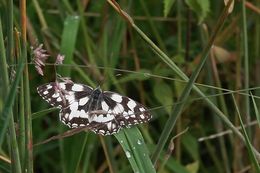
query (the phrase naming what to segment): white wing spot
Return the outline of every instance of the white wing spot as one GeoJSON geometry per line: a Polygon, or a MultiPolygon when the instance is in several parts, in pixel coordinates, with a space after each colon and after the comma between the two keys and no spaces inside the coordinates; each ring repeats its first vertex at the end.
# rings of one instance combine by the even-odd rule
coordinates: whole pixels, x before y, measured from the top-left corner
{"type": "Polygon", "coordinates": [[[72,90],[75,91],[83,91],[84,90],[83,86],[78,84],[74,84],[72,87],[72,90]]]}
{"type": "Polygon", "coordinates": [[[57,103],[58,102],[62,101],[61,97],[58,97],[57,99],[57,103]]]}
{"type": "Polygon", "coordinates": [[[143,112],[146,110],[142,107],[138,109],[142,112],[143,112]]]}
{"type": "Polygon", "coordinates": [[[47,90],[52,88],[52,86],[50,85],[46,85],[47,89],[47,90]]]}
{"type": "Polygon", "coordinates": [[[129,110],[128,113],[128,115],[132,115],[133,114],[134,116],[134,112],[129,110]]]}
{"type": "Polygon", "coordinates": [[[110,121],[114,119],[115,118],[114,115],[110,114],[107,114],[105,118],[102,113],[101,115],[97,115],[99,116],[95,115],[92,120],[93,121],[101,123],[110,121]]]}
{"type": "Polygon", "coordinates": [[[70,94],[65,95],[65,97],[68,101],[70,103],[74,102],[75,100],[74,94],[68,93],[70,94]]]}
{"type": "Polygon", "coordinates": [[[115,115],[120,114],[124,112],[124,109],[122,105],[120,104],[116,104],[118,105],[114,107],[113,112],[115,115]]]}
{"type": "Polygon", "coordinates": [[[59,87],[62,89],[66,89],[65,84],[66,83],[59,83],[59,87]]]}
{"type": "Polygon", "coordinates": [[[78,102],[73,102],[70,106],[71,111],[77,111],[78,109],[78,102]]]}
{"type": "Polygon", "coordinates": [[[112,122],[110,121],[111,122],[107,123],[107,126],[108,130],[111,130],[112,126],[112,122]]]}
{"type": "Polygon", "coordinates": [[[114,123],[112,123],[112,130],[113,128],[115,132],[116,129],[114,128],[116,128],[116,124],[114,123]]]}
{"type": "Polygon", "coordinates": [[[88,114],[82,109],[82,110],[76,112],[78,113],[80,118],[88,118],[88,114]]]}
{"type": "Polygon", "coordinates": [[[102,108],[104,111],[108,111],[109,109],[109,107],[105,101],[103,101],[101,102],[102,108]]]}
{"type": "Polygon", "coordinates": [[[70,120],[75,117],[86,118],[88,118],[88,114],[83,110],[77,111],[79,110],[72,110],[70,114],[69,119],[70,120]]]}
{"type": "Polygon", "coordinates": [[[112,94],[111,99],[119,103],[122,102],[122,96],[121,96],[117,94],[112,94]]]}
{"type": "Polygon", "coordinates": [[[142,119],[144,119],[145,118],[144,114],[141,114],[140,117],[142,119]]]}
{"type": "Polygon", "coordinates": [[[90,97],[84,97],[79,100],[79,105],[82,106],[86,104],[88,102],[89,98],[90,97]]]}
{"type": "Polygon", "coordinates": [[[72,128],[75,128],[79,126],[75,123],[73,123],[72,126],[72,128]]]}
{"type": "Polygon", "coordinates": [[[129,100],[129,103],[128,101],[127,106],[132,110],[134,110],[135,106],[137,105],[135,101],[131,100],[129,100]]]}
{"type": "Polygon", "coordinates": [[[43,95],[47,95],[49,92],[47,90],[43,92],[43,95]]]}
{"type": "Polygon", "coordinates": [[[69,113],[66,113],[64,117],[67,119],[69,117],[69,113]]]}
{"type": "Polygon", "coordinates": [[[55,98],[59,97],[59,93],[57,92],[53,94],[52,97],[55,98]]]}
{"type": "Polygon", "coordinates": [[[103,134],[106,132],[103,130],[99,130],[100,133],[103,134]]]}

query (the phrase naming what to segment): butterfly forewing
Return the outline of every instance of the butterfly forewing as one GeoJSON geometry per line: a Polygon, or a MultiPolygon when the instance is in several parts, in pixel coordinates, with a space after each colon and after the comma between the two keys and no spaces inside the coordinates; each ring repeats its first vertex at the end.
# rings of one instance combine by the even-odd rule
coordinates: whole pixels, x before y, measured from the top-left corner
{"type": "Polygon", "coordinates": [[[46,84],[45,84],[38,87],[37,90],[40,96],[50,104],[55,107],[64,108],[68,106],[72,103],[75,102],[75,99],[90,95],[92,91],[92,88],[88,86],[80,84],[69,83],[61,82],[59,83],[54,82],[46,84]]]}
{"type": "Polygon", "coordinates": [[[61,108],[60,114],[60,118],[62,122],[72,128],[76,128],[80,127],[85,126],[94,132],[98,134],[106,135],[110,135],[118,132],[122,127],[128,127],[132,125],[146,122],[151,119],[151,115],[145,107],[139,103],[129,98],[113,92],[107,91],[102,92],[99,88],[93,90],[92,88],[85,85],[72,83],[67,83],[63,82],[58,84],[53,82],[53,83],[46,84],[41,86],[37,89],[40,95],[45,100],[53,106],[61,108]]]}

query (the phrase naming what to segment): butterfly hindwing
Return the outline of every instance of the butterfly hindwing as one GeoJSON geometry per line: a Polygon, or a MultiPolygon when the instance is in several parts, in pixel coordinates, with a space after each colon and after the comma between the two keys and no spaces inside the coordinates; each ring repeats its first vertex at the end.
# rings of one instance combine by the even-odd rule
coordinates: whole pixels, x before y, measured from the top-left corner
{"type": "Polygon", "coordinates": [[[146,122],[150,120],[151,119],[151,115],[145,107],[141,104],[128,97],[112,92],[108,91],[105,91],[104,94],[105,100],[112,100],[116,103],[113,109],[112,110],[113,114],[115,114],[117,115],[117,119],[123,127],[132,125],[146,122]]]}

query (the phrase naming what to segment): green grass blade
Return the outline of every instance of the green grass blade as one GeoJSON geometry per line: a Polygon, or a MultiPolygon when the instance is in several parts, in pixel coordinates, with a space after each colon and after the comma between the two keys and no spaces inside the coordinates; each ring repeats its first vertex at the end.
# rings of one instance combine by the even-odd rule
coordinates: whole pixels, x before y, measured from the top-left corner
{"type": "Polygon", "coordinates": [[[33,113],[32,114],[32,120],[36,119],[41,118],[46,115],[50,113],[58,110],[58,108],[54,107],[47,109],[33,113]]]}
{"type": "Polygon", "coordinates": [[[77,151],[75,151],[72,153],[68,163],[69,165],[67,166],[68,170],[69,173],[75,173],[79,172],[79,166],[82,159],[82,158],[84,151],[85,147],[86,149],[87,140],[88,142],[89,135],[88,133],[84,133],[81,137],[83,139],[80,143],[80,145],[75,146],[77,149],[77,151]]]}
{"type": "Polygon", "coordinates": [[[102,145],[103,150],[106,158],[106,160],[109,170],[110,173],[114,173],[118,172],[117,169],[117,164],[116,166],[115,158],[113,152],[114,148],[113,150],[112,144],[111,137],[103,138],[105,137],[100,136],[100,141],[102,145]]]}
{"type": "Polygon", "coordinates": [[[146,1],[140,0],[139,1],[143,10],[145,14],[148,18],[148,21],[151,28],[151,30],[155,37],[157,42],[158,42],[158,44],[163,51],[167,51],[166,50],[164,42],[161,37],[158,31],[156,26],[152,20],[151,21],[151,16],[146,4],[146,1]]]}
{"type": "Polygon", "coordinates": [[[249,139],[249,137],[244,126],[243,121],[241,117],[237,103],[236,103],[234,95],[232,94],[233,101],[238,115],[239,119],[242,129],[243,134],[246,142],[245,141],[248,151],[249,157],[254,166],[255,170],[259,173],[260,173],[260,167],[257,160],[256,156],[255,156],[253,148],[251,143],[249,139]]]}
{"type": "MultiPolygon", "coordinates": [[[[68,16],[64,22],[64,29],[63,29],[61,45],[60,51],[62,55],[65,55],[65,59],[63,63],[66,64],[73,64],[73,54],[75,49],[75,45],[77,36],[80,18],[77,16],[68,16]]],[[[71,68],[64,68],[59,70],[61,76],[62,75],[65,77],[70,76],[71,68]]]]}
{"type": "MultiPolygon", "coordinates": [[[[64,26],[62,35],[61,46],[60,51],[62,55],[65,55],[65,60],[62,62],[65,64],[73,64],[73,56],[75,49],[76,41],[79,25],[80,18],[77,16],[69,16],[65,19],[64,24],[64,26]]],[[[73,169],[75,169],[72,164],[77,164],[77,158],[73,159],[74,163],[67,164],[71,162],[66,160],[66,153],[69,157],[69,152],[64,152],[69,150],[68,146],[72,145],[70,140],[66,141],[60,140],[60,144],[61,160],[63,172],[67,173],[68,172],[73,171],[73,169]]],[[[59,67],[58,72],[61,75],[65,77],[69,77],[71,72],[71,68],[63,68],[59,67]]],[[[62,133],[62,128],[60,128],[60,132],[62,133]]]]}
{"type": "Polygon", "coordinates": [[[12,161],[8,160],[4,160],[0,159],[0,172],[3,173],[1,172],[6,173],[11,173],[11,171],[10,167],[11,163],[10,162],[12,161]]]}
{"type": "Polygon", "coordinates": [[[19,96],[19,106],[20,104],[19,111],[19,134],[18,138],[19,142],[19,146],[20,156],[21,160],[22,170],[24,170],[25,160],[24,161],[25,155],[26,144],[25,133],[25,121],[24,100],[24,92],[23,87],[24,89],[23,80],[24,80],[22,76],[21,83],[21,90],[19,96]]]}
{"type": "MultiPolygon", "coordinates": [[[[0,148],[2,151],[2,146],[6,133],[8,125],[9,127],[9,132],[10,134],[9,139],[10,145],[12,148],[11,152],[12,156],[12,168],[16,173],[20,173],[21,171],[21,165],[20,161],[19,150],[16,137],[15,127],[13,114],[12,110],[12,106],[14,102],[16,93],[16,89],[19,83],[21,76],[23,68],[22,63],[23,65],[23,59],[20,60],[19,68],[18,69],[20,74],[17,74],[15,79],[9,91],[9,82],[7,70],[8,65],[7,67],[6,57],[10,58],[12,57],[8,57],[12,54],[13,48],[13,37],[9,38],[8,36],[8,42],[12,42],[9,45],[7,52],[7,57],[3,54],[5,53],[3,35],[1,19],[0,20],[0,47],[1,51],[0,58],[0,66],[3,71],[3,72],[6,76],[3,77],[3,85],[6,90],[6,92],[4,96],[5,103],[3,108],[2,115],[0,118],[0,148]]],[[[9,32],[13,33],[13,26],[12,21],[13,23],[12,14],[9,21],[11,23],[8,29],[10,31],[9,32]]],[[[12,13],[13,9],[13,5],[12,2],[8,2],[8,10],[12,13]]]]}
{"type": "Polygon", "coordinates": [[[258,122],[259,128],[260,126],[260,115],[255,101],[254,97],[251,92],[250,93],[252,100],[255,112],[256,118],[258,122]]]}
{"type": "Polygon", "coordinates": [[[151,173],[156,172],[152,164],[151,159],[150,159],[148,150],[144,142],[144,140],[140,132],[137,127],[133,127],[129,129],[123,129],[120,133],[116,134],[115,135],[115,136],[123,148],[124,152],[125,152],[126,156],[130,163],[134,172],[145,173],[151,173]]]}
{"type": "Polygon", "coordinates": [[[96,87],[96,85],[90,78],[86,73],[86,72],[79,67],[77,65],[74,61],[73,64],[74,66],[75,64],[75,72],[76,70],[81,77],[82,78],[82,82],[83,82],[93,87],[96,87]]]}

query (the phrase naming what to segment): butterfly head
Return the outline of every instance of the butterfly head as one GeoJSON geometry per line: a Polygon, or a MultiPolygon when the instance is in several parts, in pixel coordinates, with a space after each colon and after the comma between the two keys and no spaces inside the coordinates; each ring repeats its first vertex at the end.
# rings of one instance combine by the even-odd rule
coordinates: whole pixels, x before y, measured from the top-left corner
{"type": "Polygon", "coordinates": [[[97,96],[101,94],[102,92],[101,88],[100,87],[99,85],[98,87],[93,90],[92,95],[97,95],[97,96]]]}

